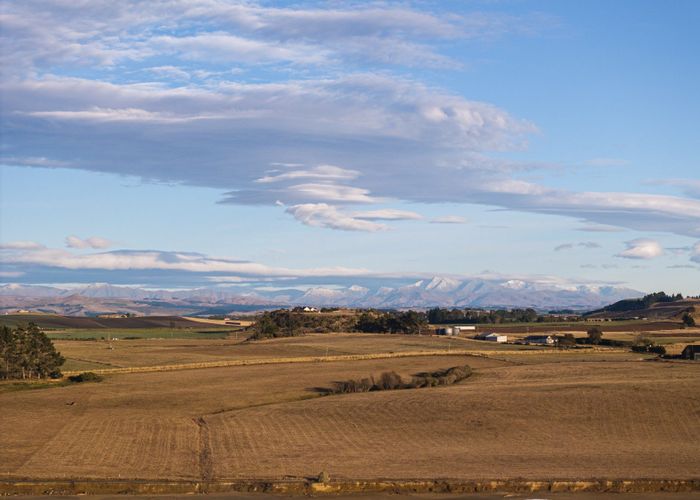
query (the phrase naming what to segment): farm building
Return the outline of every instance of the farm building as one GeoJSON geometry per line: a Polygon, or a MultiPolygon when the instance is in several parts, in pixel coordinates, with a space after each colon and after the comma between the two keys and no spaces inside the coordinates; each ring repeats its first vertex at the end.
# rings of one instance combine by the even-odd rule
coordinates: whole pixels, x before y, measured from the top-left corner
{"type": "Polygon", "coordinates": [[[691,360],[700,361],[700,345],[687,345],[683,350],[681,355],[682,359],[686,359],[691,360]]]}
{"type": "Polygon", "coordinates": [[[435,333],[438,335],[452,336],[458,334],[458,332],[455,332],[453,328],[449,327],[440,327],[435,330],[435,333]]]}
{"type": "Polygon", "coordinates": [[[456,331],[455,335],[463,331],[475,331],[477,326],[473,325],[455,325],[452,327],[454,332],[455,331],[456,331]]]}
{"type": "Polygon", "coordinates": [[[549,335],[533,335],[525,337],[524,342],[531,344],[536,344],[551,345],[555,343],[555,341],[553,337],[549,335]]]}
{"type": "Polygon", "coordinates": [[[498,343],[503,343],[507,342],[508,338],[506,335],[496,334],[498,333],[487,333],[481,334],[476,336],[475,339],[480,340],[497,342],[498,343]]]}

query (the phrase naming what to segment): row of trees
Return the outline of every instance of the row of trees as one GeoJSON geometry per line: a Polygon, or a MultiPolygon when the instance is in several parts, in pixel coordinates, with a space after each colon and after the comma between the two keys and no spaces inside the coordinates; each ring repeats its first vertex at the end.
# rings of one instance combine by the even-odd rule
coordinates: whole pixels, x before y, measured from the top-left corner
{"type": "Polygon", "coordinates": [[[19,326],[15,328],[4,326],[0,329],[0,379],[27,379],[52,377],[56,378],[61,376],[60,367],[65,360],[55,348],[50,339],[34,323],[30,323],[26,326],[19,326]]]}
{"type": "Polygon", "coordinates": [[[581,317],[572,313],[563,318],[561,314],[540,314],[535,310],[531,308],[521,309],[499,310],[458,309],[434,308],[428,311],[428,320],[433,324],[457,323],[474,324],[526,323],[537,322],[543,323],[566,320],[567,321],[577,321],[581,317]]]}
{"type": "Polygon", "coordinates": [[[410,310],[403,312],[381,312],[375,311],[365,312],[360,315],[355,326],[355,330],[364,333],[382,333],[387,332],[392,333],[415,334],[419,334],[422,328],[427,326],[426,316],[425,314],[410,310]]]}
{"type": "Polygon", "coordinates": [[[359,315],[311,315],[292,310],[276,310],[265,312],[258,317],[256,322],[251,328],[250,340],[269,338],[298,336],[303,333],[314,332],[319,333],[344,331],[349,332],[419,334],[422,328],[427,327],[426,314],[409,310],[405,312],[368,310],[359,315]]]}

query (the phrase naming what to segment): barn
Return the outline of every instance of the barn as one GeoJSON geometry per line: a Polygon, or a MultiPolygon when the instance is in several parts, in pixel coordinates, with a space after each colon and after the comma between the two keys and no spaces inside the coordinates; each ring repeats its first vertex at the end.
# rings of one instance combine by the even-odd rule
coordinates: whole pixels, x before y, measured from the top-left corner
{"type": "Polygon", "coordinates": [[[478,335],[475,338],[479,340],[491,341],[499,343],[506,343],[508,340],[508,336],[499,334],[492,332],[490,333],[486,333],[478,335]]]}

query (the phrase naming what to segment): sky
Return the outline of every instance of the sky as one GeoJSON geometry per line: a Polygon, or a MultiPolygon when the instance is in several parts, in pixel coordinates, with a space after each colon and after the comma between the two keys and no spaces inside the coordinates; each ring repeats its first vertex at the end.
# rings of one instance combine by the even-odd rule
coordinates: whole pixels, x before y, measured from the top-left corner
{"type": "Polygon", "coordinates": [[[524,1],[280,2],[217,0],[112,1],[108,0],[6,0],[1,8],[0,159],[0,282],[56,284],[106,282],[154,287],[188,287],[247,283],[253,286],[332,284],[345,286],[364,280],[412,280],[425,276],[498,277],[567,284],[612,284],[640,290],[700,294],[700,126],[699,2],[693,1],[524,1]]]}

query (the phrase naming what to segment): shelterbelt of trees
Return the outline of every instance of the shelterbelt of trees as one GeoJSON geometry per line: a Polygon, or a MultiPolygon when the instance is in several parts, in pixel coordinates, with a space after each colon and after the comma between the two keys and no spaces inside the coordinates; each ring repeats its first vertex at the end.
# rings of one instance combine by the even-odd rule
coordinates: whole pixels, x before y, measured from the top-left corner
{"type": "Polygon", "coordinates": [[[61,377],[60,366],[66,361],[55,348],[50,339],[34,323],[30,323],[26,326],[20,326],[11,329],[4,325],[0,330],[0,379],[23,379],[44,378],[48,377],[57,378],[61,377]]]}
{"type": "Polygon", "coordinates": [[[349,332],[419,334],[421,330],[427,328],[427,316],[423,313],[412,311],[401,312],[395,311],[384,311],[368,310],[357,315],[341,315],[306,314],[299,312],[287,310],[277,310],[263,313],[250,329],[251,333],[249,340],[294,336],[306,333],[349,332]]]}
{"type": "Polygon", "coordinates": [[[571,311],[563,311],[556,314],[541,314],[532,308],[522,309],[517,308],[508,310],[501,309],[497,310],[458,309],[435,308],[428,310],[427,317],[428,321],[432,324],[459,323],[472,324],[528,323],[536,322],[577,321],[582,318],[571,311]]]}

